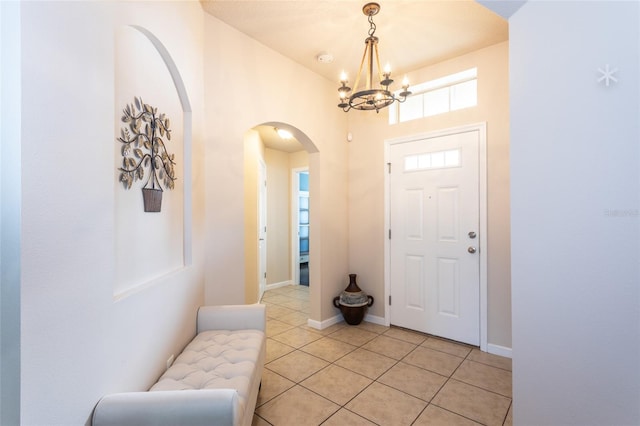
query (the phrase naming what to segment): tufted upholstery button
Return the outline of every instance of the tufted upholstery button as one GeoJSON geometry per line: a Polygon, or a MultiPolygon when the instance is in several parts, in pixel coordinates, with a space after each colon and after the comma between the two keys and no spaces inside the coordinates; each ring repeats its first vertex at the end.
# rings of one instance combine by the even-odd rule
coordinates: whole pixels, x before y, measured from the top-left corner
{"type": "Polygon", "coordinates": [[[257,330],[242,330],[238,331],[220,330],[212,330],[199,333],[187,346],[172,365],[149,391],[227,388],[237,388],[241,406],[243,410],[250,391],[251,377],[260,353],[264,333],[257,330]]]}

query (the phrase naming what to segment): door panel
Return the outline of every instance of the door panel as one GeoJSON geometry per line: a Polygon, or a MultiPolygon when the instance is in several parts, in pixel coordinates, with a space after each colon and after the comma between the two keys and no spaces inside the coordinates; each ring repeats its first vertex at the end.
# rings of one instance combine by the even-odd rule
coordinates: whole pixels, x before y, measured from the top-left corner
{"type": "Polygon", "coordinates": [[[391,169],[390,182],[390,219],[392,234],[390,245],[390,289],[392,298],[390,317],[392,324],[472,344],[479,344],[479,301],[480,288],[479,253],[469,253],[468,247],[478,241],[468,238],[468,232],[479,233],[479,166],[478,161],[479,135],[476,130],[436,137],[391,145],[390,150],[391,169]]]}

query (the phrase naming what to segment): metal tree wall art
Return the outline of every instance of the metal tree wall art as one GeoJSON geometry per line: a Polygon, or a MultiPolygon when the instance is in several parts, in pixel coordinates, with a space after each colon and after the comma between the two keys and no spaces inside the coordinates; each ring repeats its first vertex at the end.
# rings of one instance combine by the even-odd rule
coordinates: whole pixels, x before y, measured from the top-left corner
{"type": "Polygon", "coordinates": [[[120,179],[126,189],[130,189],[133,183],[138,180],[142,181],[146,177],[146,181],[142,189],[145,212],[159,212],[161,208],[162,192],[162,184],[169,189],[173,189],[176,178],[174,169],[175,161],[174,154],[168,154],[164,139],[171,141],[170,120],[163,114],[158,114],[157,108],[143,102],[141,98],[135,97],[133,103],[127,104],[123,111],[122,122],[127,124],[121,128],[120,137],[116,138],[122,145],[121,151],[123,158],[122,167],[117,169],[121,172],[120,179]]]}

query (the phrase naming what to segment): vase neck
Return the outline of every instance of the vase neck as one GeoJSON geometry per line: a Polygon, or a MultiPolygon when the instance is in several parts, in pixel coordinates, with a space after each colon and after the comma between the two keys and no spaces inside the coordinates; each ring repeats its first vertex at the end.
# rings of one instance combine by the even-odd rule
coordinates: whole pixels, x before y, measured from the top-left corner
{"type": "Polygon", "coordinates": [[[345,290],[345,291],[350,292],[360,292],[361,290],[358,286],[356,282],[356,274],[349,274],[349,278],[350,278],[349,284],[345,290]]]}

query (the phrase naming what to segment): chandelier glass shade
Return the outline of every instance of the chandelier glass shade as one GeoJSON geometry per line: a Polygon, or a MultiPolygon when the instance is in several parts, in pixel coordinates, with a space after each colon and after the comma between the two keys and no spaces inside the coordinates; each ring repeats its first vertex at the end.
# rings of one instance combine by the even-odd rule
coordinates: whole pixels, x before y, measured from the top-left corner
{"type": "Polygon", "coordinates": [[[380,66],[378,50],[378,37],[374,36],[376,28],[372,17],[379,12],[380,6],[376,3],[367,3],[363,8],[363,13],[367,16],[370,27],[365,43],[365,48],[353,89],[347,86],[348,82],[345,72],[342,74],[338,91],[340,99],[339,108],[346,112],[351,109],[366,110],[374,110],[378,113],[380,109],[387,107],[395,101],[404,102],[411,93],[408,89],[409,85],[406,76],[402,84],[402,90],[397,96],[388,89],[393,82],[388,64],[383,71],[380,66]],[[362,89],[358,90],[362,73],[366,64],[366,74],[362,89]],[[378,84],[374,87],[374,78],[377,78],[378,84]]]}

